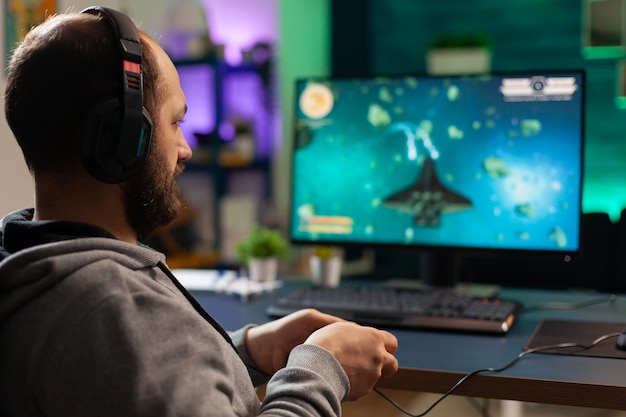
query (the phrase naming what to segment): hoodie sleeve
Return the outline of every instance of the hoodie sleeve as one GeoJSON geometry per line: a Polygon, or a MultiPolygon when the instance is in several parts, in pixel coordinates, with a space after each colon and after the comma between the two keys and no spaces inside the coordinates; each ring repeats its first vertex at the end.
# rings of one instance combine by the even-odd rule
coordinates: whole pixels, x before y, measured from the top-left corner
{"type": "Polygon", "coordinates": [[[260,386],[268,382],[270,376],[258,369],[250,356],[245,343],[246,332],[255,325],[248,325],[241,329],[228,333],[232,341],[235,346],[240,357],[246,366],[255,387],[260,386]]]}
{"type": "Polygon", "coordinates": [[[249,325],[237,331],[229,333],[242,359],[246,364],[256,387],[269,381],[266,390],[266,395],[263,402],[263,411],[271,413],[293,412],[297,415],[304,415],[301,408],[306,408],[311,415],[341,415],[341,402],[349,390],[349,381],[346,374],[331,353],[320,347],[312,345],[302,345],[295,348],[290,354],[287,366],[275,374],[272,378],[256,368],[245,346],[245,333],[253,325],[249,325]],[[318,397],[317,401],[311,402],[311,397],[318,397]],[[300,399],[300,404],[296,405],[296,399],[300,399]],[[320,414],[318,408],[324,409],[320,414]]]}
{"type": "Polygon", "coordinates": [[[318,346],[310,345],[300,345],[291,352],[286,367],[278,371],[268,383],[265,398],[262,405],[263,412],[269,415],[292,416],[341,416],[341,402],[349,392],[349,379],[337,361],[330,352],[318,346]]]}

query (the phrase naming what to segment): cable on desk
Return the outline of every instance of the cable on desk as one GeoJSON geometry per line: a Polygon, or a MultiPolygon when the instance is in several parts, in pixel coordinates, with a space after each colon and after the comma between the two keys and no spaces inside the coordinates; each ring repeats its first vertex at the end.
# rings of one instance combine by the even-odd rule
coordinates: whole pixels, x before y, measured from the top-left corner
{"type": "Polygon", "coordinates": [[[500,373],[510,368],[525,356],[531,353],[535,353],[548,350],[566,348],[578,347],[582,350],[586,350],[590,349],[599,343],[610,338],[617,337],[621,332],[613,332],[601,336],[596,339],[589,345],[584,345],[577,343],[562,343],[550,345],[546,345],[533,348],[527,349],[519,353],[514,359],[504,366],[500,368],[486,368],[476,370],[468,374],[463,377],[445,393],[431,405],[421,414],[412,414],[398,403],[375,386],[373,390],[401,412],[410,417],[423,417],[431,411],[441,402],[455,391],[464,383],[472,377],[482,373],[500,373]]]}

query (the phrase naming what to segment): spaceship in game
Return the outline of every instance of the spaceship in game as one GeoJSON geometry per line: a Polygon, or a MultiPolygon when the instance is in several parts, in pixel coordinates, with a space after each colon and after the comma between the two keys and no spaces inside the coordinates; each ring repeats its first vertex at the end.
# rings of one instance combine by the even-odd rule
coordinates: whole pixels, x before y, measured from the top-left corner
{"type": "Polygon", "coordinates": [[[383,206],[413,215],[413,223],[417,226],[428,226],[435,227],[440,224],[440,218],[441,214],[452,213],[468,210],[473,208],[473,204],[470,200],[442,185],[436,174],[434,161],[430,158],[426,158],[416,182],[410,186],[388,197],[383,202],[383,206]]]}

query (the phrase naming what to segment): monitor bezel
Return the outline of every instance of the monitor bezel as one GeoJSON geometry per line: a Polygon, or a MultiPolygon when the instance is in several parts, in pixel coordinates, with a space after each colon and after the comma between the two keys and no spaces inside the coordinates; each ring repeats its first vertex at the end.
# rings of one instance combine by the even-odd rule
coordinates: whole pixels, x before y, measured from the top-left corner
{"type": "Polygon", "coordinates": [[[437,256],[463,257],[467,256],[486,257],[498,256],[515,257],[530,257],[544,259],[560,259],[564,262],[582,258],[584,250],[583,244],[584,240],[582,223],[583,213],[583,194],[585,147],[586,137],[586,101],[587,79],[586,70],[578,68],[563,68],[561,69],[530,69],[510,71],[493,71],[488,73],[474,74],[437,75],[422,73],[410,73],[363,76],[322,76],[300,77],[295,79],[292,103],[293,120],[290,139],[291,147],[289,155],[290,177],[289,183],[288,238],[291,243],[298,246],[331,246],[349,249],[393,249],[437,256]],[[293,223],[295,218],[293,197],[295,185],[294,177],[295,161],[295,143],[297,135],[297,111],[298,91],[297,84],[304,82],[318,82],[344,80],[372,80],[381,78],[398,79],[409,77],[445,79],[534,75],[548,76],[557,74],[561,75],[574,74],[580,77],[581,83],[581,97],[580,142],[579,146],[580,162],[579,170],[580,174],[578,209],[578,237],[575,250],[508,248],[421,244],[415,243],[408,244],[389,242],[372,242],[331,239],[305,239],[293,235],[293,223]]]}

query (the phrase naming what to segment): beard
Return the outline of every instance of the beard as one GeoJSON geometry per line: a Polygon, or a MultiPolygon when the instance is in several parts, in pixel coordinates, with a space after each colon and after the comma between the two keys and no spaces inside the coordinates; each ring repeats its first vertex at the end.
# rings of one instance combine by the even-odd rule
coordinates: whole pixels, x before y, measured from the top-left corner
{"type": "Polygon", "coordinates": [[[173,173],[163,169],[169,165],[164,154],[153,142],[153,148],[150,152],[145,166],[138,175],[128,180],[123,189],[123,196],[127,219],[137,233],[139,238],[147,238],[159,227],[170,224],[178,215],[182,207],[180,190],[176,178],[184,169],[183,163],[178,163],[173,173]]]}

